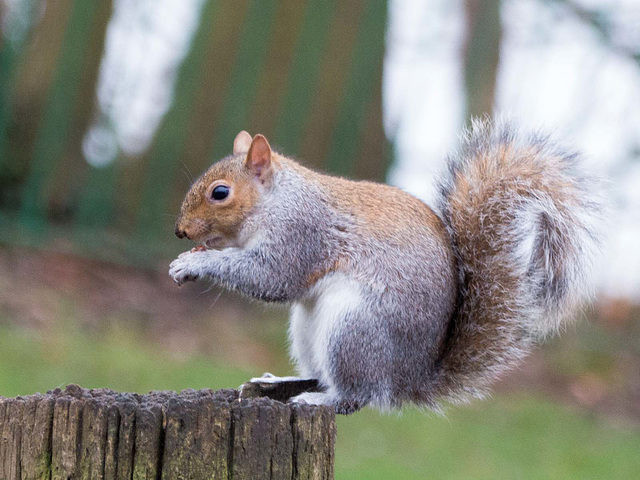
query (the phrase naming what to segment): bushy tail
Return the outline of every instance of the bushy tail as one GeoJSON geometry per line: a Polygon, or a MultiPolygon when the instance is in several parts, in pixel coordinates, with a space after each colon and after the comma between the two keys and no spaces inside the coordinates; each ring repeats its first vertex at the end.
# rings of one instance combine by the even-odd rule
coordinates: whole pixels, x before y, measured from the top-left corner
{"type": "Polygon", "coordinates": [[[602,232],[603,204],[598,198],[602,188],[598,181],[582,172],[579,157],[562,149],[540,133],[521,137],[515,129],[502,123],[493,125],[485,121],[474,123],[467,135],[461,154],[449,159],[448,173],[441,181],[440,213],[452,239],[458,264],[460,288],[457,310],[445,341],[437,375],[435,397],[456,402],[483,395],[488,385],[527,354],[535,340],[558,330],[589,291],[589,275],[592,263],[598,251],[602,232]]]}

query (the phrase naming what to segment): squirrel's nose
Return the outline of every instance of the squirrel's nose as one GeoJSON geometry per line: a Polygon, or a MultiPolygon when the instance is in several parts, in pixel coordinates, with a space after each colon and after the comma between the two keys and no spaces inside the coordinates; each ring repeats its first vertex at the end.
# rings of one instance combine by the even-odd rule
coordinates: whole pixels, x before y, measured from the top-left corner
{"type": "Polygon", "coordinates": [[[179,238],[181,239],[187,237],[188,239],[188,236],[186,232],[178,227],[176,227],[175,230],[175,235],[179,238]]]}

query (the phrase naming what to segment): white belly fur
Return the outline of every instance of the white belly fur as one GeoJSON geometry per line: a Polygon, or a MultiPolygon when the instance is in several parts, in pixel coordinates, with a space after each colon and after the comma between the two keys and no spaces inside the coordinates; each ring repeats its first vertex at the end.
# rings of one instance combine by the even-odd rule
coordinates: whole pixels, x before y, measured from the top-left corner
{"type": "Polygon", "coordinates": [[[328,386],[332,386],[333,382],[329,372],[329,341],[332,336],[339,336],[346,313],[358,309],[362,299],[360,285],[355,281],[342,274],[336,273],[322,279],[311,290],[307,298],[302,301],[294,303],[291,308],[290,327],[289,333],[291,345],[291,354],[297,366],[301,376],[317,378],[328,386]]]}

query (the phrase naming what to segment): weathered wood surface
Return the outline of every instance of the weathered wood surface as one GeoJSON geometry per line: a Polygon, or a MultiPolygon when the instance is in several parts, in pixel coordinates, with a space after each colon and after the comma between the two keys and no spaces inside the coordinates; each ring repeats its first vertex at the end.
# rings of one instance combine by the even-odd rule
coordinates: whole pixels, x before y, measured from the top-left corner
{"type": "Polygon", "coordinates": [[[14,398],[0,398],[0,480],[56,479],[252,479],[332,479],[335,434],[335,412],[325,407],[286,404],[267,398],[239,399],[236,390],[187,390],[177,394],[173,392],[154,392],[144,395],[120,393],[105,389],[89,390],[71,384],[64,390],[57,389],[48,393],[14,398]]]}

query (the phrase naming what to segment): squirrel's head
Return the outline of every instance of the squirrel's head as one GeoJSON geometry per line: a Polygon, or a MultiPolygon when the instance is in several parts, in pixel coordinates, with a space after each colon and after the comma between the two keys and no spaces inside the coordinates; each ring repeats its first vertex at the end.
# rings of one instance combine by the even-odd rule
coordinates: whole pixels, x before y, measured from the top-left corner
{"type": "Polygon", "coordinates": [[[176,223],[175,234],[180,238],[186,238],[214,249],[239,246],[242,241],[239,237],[243,225],[260,199],[261,195],[271,186],[273,173],[278,166],[278,161],[265,136],[257,135],[253,138],[245,131],[241,131],[235,138],[233,146],[233,154],[215,163],[194,183],[185,197],[176,223]]]}

